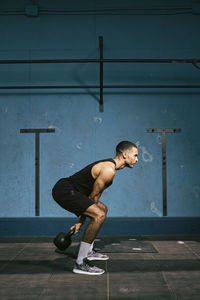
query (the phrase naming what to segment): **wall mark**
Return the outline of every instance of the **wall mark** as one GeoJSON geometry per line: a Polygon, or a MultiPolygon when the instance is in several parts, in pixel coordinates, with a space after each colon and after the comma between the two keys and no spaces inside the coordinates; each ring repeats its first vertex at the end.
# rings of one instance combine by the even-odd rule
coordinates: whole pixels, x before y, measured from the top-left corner
{"type": "Polygon", "coordinates": [[[136,145],[138,148],[139,149],[142,151],[142,158],[144,162],[151,162],[153,161],[153,157],[147,150],[144,146],[140,146],[140,142],[138,141],[137,140],[136,145]]]}
{"type": "Polygon", "coordinates": [[[74,163],[69,163],[69,168],[73,168],[74,167],[74,163]]]}
{"type": "Polygon", "coordinates": [[[94,122],[98,124],[101,124],[103,120],[102,119],[101,117],[94,117],[94,122]]]}
{"type": "Polygon", "coordinates": [[[161,217],[162,215],[161,211],[160,210],[156,208],[155,203],[156,202],[151,202],[151,211],[157,215],[161,217]]]}
{"type": "Polygon", "coordinates": [[[83,149],[82,148],[82,142],[81,142],[77,144],[76,143],[76,148],[79,150],[83,149]]]}
{"type": "Polygon", "coordinates": [[[162,136],[159,134],[156,138],[156,142],[159,144],[162,144],[162,136]]]}

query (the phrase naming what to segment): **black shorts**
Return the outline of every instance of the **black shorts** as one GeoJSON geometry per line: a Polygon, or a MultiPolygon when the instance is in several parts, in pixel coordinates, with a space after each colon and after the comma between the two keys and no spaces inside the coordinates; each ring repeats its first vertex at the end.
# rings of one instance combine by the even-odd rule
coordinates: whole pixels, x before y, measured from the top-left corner
{"type": "Polygon", "coordinates": [[[72,185],[66,178],[61,178],[55,185],[52,190],[52,194],[53,198],[60,206],[68,211],[73,213],[78,216],[82,215],[88,207],[94,204],[94,201],[90,199],[85,195],[81,193],[74,187],[72,185]]]}

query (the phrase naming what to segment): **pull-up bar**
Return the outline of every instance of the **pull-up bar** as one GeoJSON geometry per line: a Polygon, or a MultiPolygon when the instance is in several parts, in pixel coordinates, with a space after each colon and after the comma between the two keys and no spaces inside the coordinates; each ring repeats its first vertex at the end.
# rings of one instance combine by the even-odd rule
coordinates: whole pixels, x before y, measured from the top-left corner
{"type": "Polygon", "coordinates": [[[29,86],[31,85],[15,86],[0,86],[0,90],[11,89],[83,89],[87,88],[95,89],[99,89],[100,95],[100,102],[99,100],[100,108],[100,112],[103,112],[103,88],[116,89],[130,89],[128,88],[135,89],[144,89],[149,88],[147,89],[172,88],[180,89],[187,88],[185,89],[191,88],[193,89],[200,88],[200,85],[103,85],[103,64],[106,63],[189,63],[198,69],[200,68],[196,63],[200,63],[200,59],[192,58],[194,59],[103,59],[103,37],[99,35],[99,59],[35,59],[13,60],[0,60],[0,64],[22,64],[59,63],[99,63],[99,85],[79,86],[75,85],[69,86],[71,85],[55,85],[51,86],[41,85],[35,85],[29,86]]]}
{"type": "MultiPolygon", "coordinates": [[[[42,63],[189,63],[193,64],[200,63],[200,59],[109,59],[102,58],[98,59],[36,59],[30,60],[32,59],[18,60],[0,60],[0,64],[28,64],[37,63],[35,64],[42,63]]],[[[103,37],[99,37],[102,41],[103,41],[103,37]]]]}

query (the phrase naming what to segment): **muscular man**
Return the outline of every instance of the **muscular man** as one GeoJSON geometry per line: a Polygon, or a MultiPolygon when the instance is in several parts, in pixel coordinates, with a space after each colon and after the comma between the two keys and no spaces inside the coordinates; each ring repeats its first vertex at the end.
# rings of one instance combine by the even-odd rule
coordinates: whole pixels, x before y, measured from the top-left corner
{"type": "Polygon", "coordinates": [[[105,220],[108,208],[99,200],[103,191],[112,184],[116,171],[127,167],[132,168],[138,160],[138,150],[136,145],[128,141],[121,141],[116,148],[116,156],[113,158],[103,160],[92,163],[73,175],[67,178],[63,178],[58,181],[53,188],[52,193],[54,200],[62,207],[78,216],[81,216],[79,222],[70,228],[75,228],[75,233],[78,233],[83,225],[87,217],[89,217],[90,221],[85,230],[81,241],[78,256],[73,271],[75,273],[93,275],[102,275],[105,271],[89,264],[87,260],[106,260],[110,258],[106,255],[93,251],[93,244],[98,232],[105,220]]]}

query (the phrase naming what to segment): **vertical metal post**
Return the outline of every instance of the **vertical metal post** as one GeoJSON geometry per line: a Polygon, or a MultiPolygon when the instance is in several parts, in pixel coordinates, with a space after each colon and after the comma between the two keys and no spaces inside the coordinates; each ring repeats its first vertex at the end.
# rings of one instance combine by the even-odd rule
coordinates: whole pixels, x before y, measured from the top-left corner
{"type": "Polygon", "coordinates": [[[166,165],[166,132],[162,132],[162,174],[163,190],[163,216],[167,216],[167,182],[166,165]]]}
{"type": "Polygon", "coordinates": [[[40,154],[40,134],[38,131],[35,135],[35,216],[39,216],[39,205],[40,207],[39,199],[39,192],[40,194],[39,185],[39,177],[40,161],[39,162],[40,154]]]}
{"type": "MultiPolygon", "coordinates": [[[[103,112],[103,62],[100,62],[100,112],[103,112]]],[[[100,56],[101,61],[103,58],[103,36],[99,36],[99,42],[100,56]]]]}

